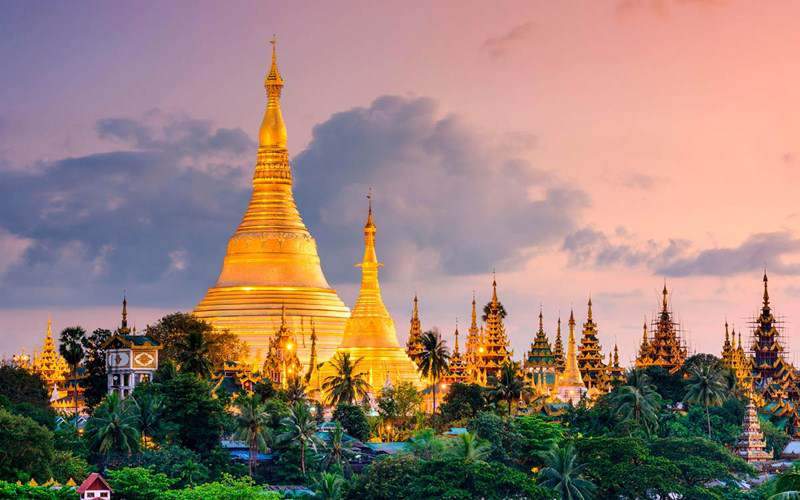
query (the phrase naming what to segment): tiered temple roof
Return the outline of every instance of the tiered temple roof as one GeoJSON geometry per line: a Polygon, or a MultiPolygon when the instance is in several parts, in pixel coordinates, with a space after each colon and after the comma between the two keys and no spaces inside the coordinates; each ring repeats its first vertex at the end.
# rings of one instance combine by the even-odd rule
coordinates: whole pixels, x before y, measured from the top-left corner
{"type": "Polygon", "coordinates": [[[754,402],[749,400],[745,410],[742,428],[742,432],[735,448],[736,454],[748,462],[752,463],[757,462],[769,461],[772,457],[766,450],[766,445],[763,434],[761,431],[759,420],[754,402]]]}
{"type": "Polygon", "coordinates": [[[559,315],[557,323],[556,337],[553,346],[553,354],[556,368],[557,372],[563,371],[565,364],[565,358],[562,341],[561,332],[561,319],[559,315]]]}
{"type": "Polygon", "coordinates": [[[737,346],[735,329],[730,332],[727,320],[725,323],[725,339],[721,353],[722,365],[732,373],[735,377],[737,386],[743,393],[748,394],[752,392],[752,362],[743,349],[741,337],[741,332],[739,335],[739,344],[737,346]]]}
{"type": "Polygon", "coordinates": [[[597,336],[598,332],[597,325],[593,319],[592,302],[590,297],[588,304],[587,321],[583,324],[583,328],[578,357],[578,364],[585,384],[590,391],[606,392],[608,385],[607,371],[609,369],[603,361],[602,349],[597,336]]]}
{"type": "Polygon", "coordinates": [[[659,366],[673,373],[678,371],[687,357],[687,349],[680,335],[680,325],[673,320],[672,312],[669,307],[668,292],[665,284],[662,293],[662,307],[657,319],[651,324],[651,337],[647,338],[647,327],[646,322],[644,336],[636,362],[636,368],[646,368],[652,366],[659,366]]]}
{"type": "Polygon", "coordinates": [[[501,366],[507,361],[511,361],[511,354],[508,348],[509,343],[505,331],[501,309],[501,305],[498,299],[496,278],[492,282],[493,291],[485,324],[482,346],[484,350],[481,354],[480,370],[482,371],[482,380],[488,380],[490,376],[498,374],[501,366]]]}
{"type": "Polygon", "coordinates": [[[419,318],[418,299],[417,295],[415,293],[413,301],[412,318],[411,316],[410,324],[409,337],[406,344],[406,353],[419,367],[422,350],[423,352],[421,322],[419,318]]]}
{"type": "Polygon", "coordinates": [[[470,382],[478,383],[482,382],[481,378],[482,374],[480,367],[481,363],[481,356],[483,352],[483,345],[482,332],[479,328],[477,322],[477,314],[475,297],[473,292],[473,297],[471,305],[471,322],[467,337],[465,357],[467,377],[470,382]]]}
{"type": "Polygon", "coordinates": [[[469,378],[467,370],[467,364],[466,357],[460,352],[459,341],[459,333],[457,324],[454,333],[454,348],[449,361],[449,373],[444,377],[443,382],[446,384],[463,383],[467,383],[469,378]]]}
{"type": "Polygon", "coordinates": [[[543,327],[543,315],[540,308],[539,317],[539,324],[537,332],[523,363],[526,380],[532,387],[538,387],[542,385],[551,386],[555,382],[556,370],[556,359],[552,352],[551,346],[543,327]]]}
{"type": "Polygon", "coordinates": [[[609,364],[608,379],[610,384],[620,383],[625,381],[625,369],[620,366],[619,360],[619,356],[618,347],[615,343],[613,353],[613,358],[609,354],[609,364]]]}
{"type": "Polygon", "coordinates": [[[52,334],[52,321],[48,318],[46,334],[42,348],[39,352],[35,353],[33,359],[31,366],[33,372],[37,373],[43,380],[48,390],[53,390],[56,386],[60,391],[65,387],[69,371],[69,367],[66,361],[59,353],[54,341],[52,334]]]}

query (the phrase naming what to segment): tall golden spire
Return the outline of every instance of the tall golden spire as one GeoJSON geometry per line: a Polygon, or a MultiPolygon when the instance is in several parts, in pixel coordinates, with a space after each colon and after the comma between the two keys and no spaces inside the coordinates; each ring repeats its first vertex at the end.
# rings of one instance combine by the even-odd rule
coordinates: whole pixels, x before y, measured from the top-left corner
{"type": "Polygon", "coordinates": [[[574,331],[575,325],[574,313],[571,310],[569,322],[569,331],[566,360],[564,370],[557,376],[556,383],[559,398],[565,401],[569,401],[575,404],[585,394],[586,390],[578,365],[576,344],[574,331]]]}
{"type": "MultiPolygon", "coordinates": [[[[318,337],[318,356],[323,362],[331,356],[341,341],[349,310],[328,283],[323,272],[315,241],[304,224],[294,200],[286,130],[281,108],[281,97],[284,81],[278,68],[276,42],[273,38],[271,63],[264,81],[267,100],[259,131],[257,156],[252,182],[252,193],[246,212],[228,244],[219,278],[194,311],[195,315],[211,324],[214,328],[230,331],[249,345],[247,360],[252,365],[263,360],[269,346],[268,340],[279,324],[282,305],[286,307],[286,315],[292,322],[304,317],[315,317],[318,337]]],[[[301,346],[299,355],[305,363],[310,355],[308,346],[301,346]]]]}
{"type": "Polygon", "coordinates": [[[588,308],[587,319],[590,323],[591,322],[593,318],[592,313],[592,300],[590,295],[588,302],[588,308]]]}
{"type": "Polygon", "coordinates": [[[763,297],[763,308],[766,310],[770,309],[769,308],[769,302],[768,283],[768,279],[766,269],[765,269],[763,277],[764,288],[763,297]]]}
{"type": "MultiPolygon", "coordinates": [[[[378,274],[379,269],[382,265],[378,260],[375,248],[376,227],[371,205],[372,197],[370,194],[368,215],[364,228],[364,253],[360,265],[362,276],[359,294],[346,325],[343,338],[337,353],[349,353],[352,359],[362,359],[359,363],[360,371],[368,373],[371,380],[383,380],[393,375],[395,385],[407,381],[420,388],[422,382],[418,375],[416,365],[399,344],[393,320],[385,306],[382,299],[378,274]]],[[[333,367],[328,362],[323,368],[323,374],[333,375],[333,367]]]]}

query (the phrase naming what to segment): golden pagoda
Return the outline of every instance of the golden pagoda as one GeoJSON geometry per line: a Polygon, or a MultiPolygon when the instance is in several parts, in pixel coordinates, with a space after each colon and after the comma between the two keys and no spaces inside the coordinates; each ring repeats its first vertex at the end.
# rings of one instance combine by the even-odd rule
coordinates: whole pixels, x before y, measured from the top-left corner
{"type": "Polygon", "coordinates": [[[481,372],[480,368],[481,360],[481,356],[484,350],[483,345],[482,333],[477,324],[477,318],[475,294],[473,293],[471,316],[471,322],[467,337],[465,357],[468,381],[472,383],[486,383],[481,378],[481,372]]]}
{"type": "Polygon", "coordinates": [[[414,295],[413,304],[412,315],[410,323],[409,337],[406,344],[406,353],[419,367],[422,350],[423,352],[421,322],[419,317],[418,298],[416,294],[414,295]]]}
{"type": "Polygon", "coordinates": [[[763,433],[761,429],[756,407],[752,399],[749,399],[745,411],[742,427],[742,432],[735,446],[735,453],[749,463],[756,463],[769,461],[773,458],[771,454],[766,451],[766,444],[763,433]]]}
{"type": "MultiPolygon", "coordinates": [[[[358,366],[362,372],[368,374],[368,381],[375,392],[380,388],[376,384],[387,382],[397,386],[404,382],[410,382],[419,388],[423,386],[415,364],[399,344],[393,320],[382,300],[378,273],[382,264],[378,261],[375,248],[376,227],[374,223],[370,194],[368,215],[364,230],[365,249],[362,262],[356,266],[361,268],[362,276],[359,294],[345,327],[343,339],[335,353],[349,353],[352,360],[360,360],[358,366]]],[[[321,368],[323,381],[329,376],[334,375],[332,363],[327,363],[321,368]]]]}
{"type": "Polygon", "coordinates": [[[574,335],[575,325],[574,315],[571,310],[569,322],[569,332],[567,350],[564,371],[558,374],[553,392],[559,400],[576,406],[586,394],[587,390],[584,384],[578,364],[576,344],[574,335]]]}
{"type": "MultiPolygon", "coordinates": [[[[265,358],[271,336],[281,324],[282,309],[285,305],[287,319],[315,318],[318,338],[317,343],[318,355],[321,361],[327,361],[341,341],[349,310],[328,283],[322,270],[315,241],[302,220],[293,197],[292,176],[287,147],[287,134],[280,106],[280,98],[284,82],[277,66],[275,43],[273,39],[271,68],[264,82],[267,98],[267,104],[259,134],[259,143],[250,202],[241,222],[229,243],[218,280],[195,309],[194,314],[218,329],[227,330],[241,338],[250,347],[247,362],[254,366],[265,358]]],[[[297,353],[302,363],[307,363],[310,355],[309,348],[301,347],[297,353]]]]}
{"type": "Polygon", "coordinates": [[[583,328],[578,357],[578,364],[583,378],[589,390],[594,393],[602,393],[607,392],[608,381],[607,378],[607,366],[603,361],[602,349],[598,339],[598,331],[596,322],[593,320],[592,301],[590,297],[588,304],[587,321],[583,324],[583,328]]]}
{"type": "Polygon", "coordinates": [[[496,278],[492,284],[493,290],[492,297],[486,317],[486,322],[481,344],[482,350],[480,354],[480,363],[479,367],[481,372],[480,378],[484,385],[491,377],[499,374],[501,366],[506,362],[511,360],[511,353],[508,349],[509,342],[504,328],[502,307],[498,299],[496,278]]]}
{"type": "Polygon", "coordinates": [[[48,390],[63,390],[66,384],[67,378],[69,374],[69,367],[66,361],[59,353],[56,347],[52,334],[52,321],[48,318],[46,334],[42,348],[39,352],[35,354],[31,365],[32,371],[40,376],[48,390]]]}
{"type": "Polygon", "coordinates": [[[523,361],[523,367],[525,379],[530,387],[537,388],[545,385],[549,387],[554,383],[557,373],[555,356],[553,355],[550,343],[544,330],[543,321],[543,314],[540,306],[538,321],[538,329],[527,353],[523,361]]]}
{"type": "Polygon", "coordinates": [[[619,362],[619,356],[618,347],[615,342],[613,352],[613,358],[609,354],[609,383],[612,385],[626,381],[625,380],[625,370],[621,366],[619,362]]]}
{"type": "Polygon", "coordinates": [[[559,315],[557,323],[556,337],[553,346],[553,354],[556,368],[557,372],[563,371],[565,364],[565,360],[562,340],[561,333],[561,319],[559,315]]]}
{"type": "Polygon", "coordinates": [[[723,367],[730,371],[734,376],[739,390],[746,394],[752,393],[752,371],[750,359],[747,356],[741,344],[741,335],[739,339],[739,346],[737,346],[735,328],[731,337],[728,323],[726,320],[725,325],[725,339],[723,345],[721,358],[723,367]]]}
{"type": "Polygon", "coordinates": [[[457,324],[456,326],[454,336],[454,348],[449,361],[448,374],[443,378],[443,382],[448,385],[456,383],[468,383],[467,363],[465,358],[460,351],[459,344],[459,332],[457,324]]]}
{"type": "Polygon", "coordinates": [[[302,365],[297,354],[298,345],[294,335],[286,324],[285,307],[282,307],[281,322],[280,326],[273,337],[270,343],[267,357],[263,365],[263,374],[275,384],[285,389],[291,379],[296,379],[302,375],[302,365]]]}
{"type": "Polygon", "coordinates": [[[680,335],[680,325],[673,320],[673,314],[669,307],[668,291],[665,283],[662,293],[661,310],[657,319],[653,321],[651,328],[652,336],[648,339],[647,325],[645,321],[643,340],[635,364],[636,368],[646,368],[652,366],[661,367],[673,374],[679,371],[687,357],[687,349],[680,335]]]}

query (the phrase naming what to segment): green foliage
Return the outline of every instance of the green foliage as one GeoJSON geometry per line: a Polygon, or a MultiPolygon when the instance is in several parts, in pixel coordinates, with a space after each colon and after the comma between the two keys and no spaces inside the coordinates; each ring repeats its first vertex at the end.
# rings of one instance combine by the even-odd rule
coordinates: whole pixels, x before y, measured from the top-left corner
{"type": "Polygon", "coordinates": [[[236,427],[234,434],[235,439],[241,440],[248,444],[249,451],[248,467],[251,478],[257,462],[257,452],[266,450],[268,445],[272,438],[270,426],[270,416],[260,398],[256,394],[239,396],[234,403],[238,411],[235,417],[236,427]]]}
{"type": "Polygon", "coordinates": [[[654,389],[657,391],[664,403],[669,404],[682,401],[685,393],[685,381],[683,377],[683,372],[679,371],[673,374],[661,367],[652,366],[641,370],[631,370],[631,376],[635,373],[640,372],[646,375],[654,389]]]}
{"type": "Polygon", "coordinates": [[[142,467],[132,467],[106,471],[106,478],[113,491],[115,496],[127,500],[149,500],[160,497],[162,493],[169,489],[176,482],[164,474],[155,472],[149,469],[142,467]]]}
{"type": "Polygon", "coordinates": [[[520,373],[519,363],[507,361],[502,365],[498,376],[491,376],[489,381],[491,388],[489,394],[496,402],[503,401],[507,402],[507,408],[509,415],[513,414],[512,404],[520,399],[527,389],[527,387],[520,373]]]}
{"type": "Polygon", "coordinates": [[[79,326],[65,328],[60,335],[59,352],[70,367],[72,378],[72,389],[74,405],[74,411],[77,416],[78,410],[77,375],[77,367],[83,359],[85,355],[85,351],[83,345],[86,335],[85,330],[79,326]]]}
{"type": "Polygon", "coordinates": [[[676,438],[654,439],[649,442],[637,437],[594,437],[575,440],[581,462],[586,463],[585,476],[598,486],[598,496],[602,498],[645,498],[657,494],[680,493],[696,499],[697,488],[713,480],[726,480],[731,478],[731,472],[750,473],[754,470],[739,458],[735,457],[723,447],[704,438],[676,438]]]}
{"type": "Polygon", "coordinates": [[[379,396],[377,400],[378,414],[387,422],[391,422],[396,431],[407,431],[413,424],[413,419],[419,410],[422,403],[422,397],[412,383],[408,382],[403,382],[396,387],[390,386],[382,388],[379,396]]]}
{"type": "Polygon", "coordinates": [[[782,452],[791,439],[791,438],[785,431],[783,427],[779,427],[767,419],[763,418],[760,418],[760,426],[765,438],[768,450],[770,450],[775,458],[779,458],[782,452]]]}
{"type": "Polygon", "coordinates": [[[138,450],[140,434],[138,429],[135,409],[132,400],[122,400],[117,393],[109,393],[106,398],[95,410],[86,427],[86,435],[91,447],[92,451],[105,459],[112,456],[129,455],[138,450]]]}
{"type": "Polygon", "coordinates": [[[89,456],[89,446],[87,440],[78,431],[74,426],[68,424],[64,424],[53,432],[53,444],[55,449],[61,451],[69,452],[78,457],[88,460],[89,456]]]}
{"type": "Polygon", "coordinates": [[[530,476],[500,464],[480,461],[468,462],[461,460],[445,458],[423,461],[406,453],[374,462],[359,476],[355,478],[346,494],[346,498],[355,499],[367,498],[374,499],[413,499],[430,498],[467,499],[479,498],[490,499],[523,498],[537,499],[542,498],[553,498],[552,494],[536,485],[530,476]]]}
{"type": "Polygon", "coordinates": [[[276,492],[268,491],[261,486],[255,485],[249,477],[235,478],[229,475],[224,475],[220,481],[207,483],[185,489],[166,491],[157,496],[157,500],[248,500],[252,499],[269,500],[279,500],[282,496],[276,492]]]}
{"type": "Polygon", "coordinates": [[[707,437],[707,419],[710,419],[712,432],[711,439],[715,442],[730,446],[734,445],[741,433],[741,424],[743,416],[743,405],[737,398],[730,398],[722,406],[709,408],[709,415],[707,416],[704,408],[700,406],[692,406],[685,414],[676,412],[670,413],[662,417],[662,422],[659,429],[662,437],[707,437]]]}
{"type": "Polygon", "coordinates": [[[707,421],[707,434],[710,439],[712,435],[712,431],[709,407],[714,406],[720,406],[728,397],[728,387],[717,362],[707,362],[703,363],[699,362],[693,365],[688,372],[690,378],[686,390],[685,401],[691,404],[700,405],[705,409],[707,421]]]}
{"type": "Polygon", "coordinates": [[[146,327],[146,334],[158,341],[163,346],[158,355],[162,367],[165,362],[171,362],[183,371],[194,373],[203,374],[222,366],[224,362],[239,359],[244,347],[240,339],[227,331],[216,331],[207,323],[188,313],[177,312],[163,317],[154,325],[146,327]]]}
{"type": "Polygon", "coordinates": [[[91,468],[86,459],[74,455],[70,452],[57,450],[54,451],[53,460],[50,468],[52,477],[57,481],[62,484],[66,483],[70,479],[78,481],[88,476],[91,471],[91,468]]]}
{"type": "Polygon", "coordinates": [[[564,432],[561,426],[538,415],[533,415],[515,418],[512,422],[512,428],[519,437],[515,447],[511,452],[525,469],[542,465],[540,458],[541,454],[560,444],[564,437],[564,432]]]}
{"type": "Polygon", "coordinates": [[[334,371],[334,375],[328,376],[322,384],[323,389],[328,395],[329,404],[338,406],[341,403],[353,404],[356,401],[367,395],[370,389],[365,373],[359,369],[359,365],[362,359],[352,360],[349,353],[337,353],[335,357],[330,361],[334,371]]]}
{"type": "Polygon", "coordinates": [[[648,435],[653,434],[658,428],[661,405],[661,398],[656,388],[652,383],[650,377],[640,370],[635,370],[630,373],[626,384],[615,388],[614,390],[603,398],[607,401],[609,410],[616,420],[618,428],[627,430],[629,435],[635,430],[641,430],[648,435]]]}
{"type": "Polygon", "coordinates": [[[436,400],[438,385],[441,377],[448,372],[450,355],[447,349],[445,342],[437,330],[423,332],[420,339],[422,347],[418,362],[420,370],[422,376],[430,380],[433,397],[433,413],[436,413],[436,400]]]}
{"type": "Polygon", "coordinates": [[[129,466],[145,467],[153,471],[162,473],[176,481],[174,487],[181,487],[190,486],[208,481],[211,477],[211,472],[200,456],[191,450],[174,445],[165,445],[157,449],[148,450],[134,457],[128,461],[129,466]]]}
{"type": "Polygon", "coordinates": [[[86,353],[84,364],[84,368],[85,376],[82,380],[82,384],[85,388],[84,397],[87,405],[93,408],[102,401],[107,392],[107,386],[106,351],[104,347],[105,344],[112,334],[110,330],[104,329],[96,329],[82,340],[82,344],[86,353]]]}
{"type": "Polygon", "coordinates": [[[313,485],[315,493],[315,497],[325,500],[339,500],[343,497],[344,485],[344,478],[338,474],[326,472],[321,472],[313,481],[313,485]]]}
{"type": "Polygon", "coordinates": [[[49,409],[49,395],[40,376],[23,369],[10,364],[0,364],[0,402],[5,398],[6,403],[0,403],[0,405],[15,413],[14,406],[23,404],[27,404],[44,409],[49,409]]]}
{"type": "Polygon", "coordinates": [[[429,460],[442,457],[446,449],[446,445],[443,439],[437,436],[433,429],[427,428],[419,431],[407,442],[409,451],[415,456],[423,460],[429,460]]]}
{"type": "Polygon", "coordinates": [[[46,481],[51,474],[51,464],[54,458],[53,436],[50,431],[30,418],[13,414],[0,408],[0,478],[7,480],[15,481],[19,479],[26,480],[33,477],[39,481],[46,481]]]}
{"type": "Polygon", "coordinates": [[[296,446],[299,450],[299,462],[301,471],[304,477],[306,474],[306,451],[309,447],[316,453],[319,446],[323,445],[317,434],[317,426],[316,421],[311,414],[308,405],[302,402],[297,402],[290,410],[289,415],[283,419],[281,431],[277,439],[285,445],[296,446]]]}
{"type": "Polygon", "coordinates": [[[449,444],[448,451],[450,455],[463,461],[469,463],[487,458],[491,452],[491,445],[487,441],[480,438],[475,434],[467,432],[459,435],[448,443],[449,444]]]}
{"type": "Polygon", "coordinates": [[[567,444],[566,446],[553,448],[541,456],[545,466],[539,474],[539,482],[555,491],[563,500],[582,500],[592,498],[594,492],[597,488],[594,484],[584,478],[581,474],[586,465],[577,463],[578,456],[572,444],[567,444]]]}
{"type": "Polygon", "coordinates": [[[468,427],[470,431],[478,435],[489,442],[491,447],[491,451],[489,457],[490,460],[508,464],[512,463],[513,459],[514,451],[523,438],[513,428],[510,422],[495,414],[490,412],[480,412],[477,417],[470,421],[468,427]]]}
{"type": "Polygon", "coordinates": [[[444,396],[444,400],[440,407],[440,411],[445,421],[450,422],[458,420],[474,418],[482,411],[486,410],[487,404],[486,397],[484,388],[477,384],[469,384],[455,383],[450,386],[449,390],[444,396]]]}
{"type": "Polygon", "coordinates": [[[335,407],[333,414],[333,419],[341,424],[347,434],[362,441],[368,441],[370,434],[370,427],[363,409],[360,406],[346,403],[341,403],[335,407]]]}
{"type": "Polygon", "coordinates": [[[0,498],[5,499],[50,500],[78,500],[79,496],[74,489],[68,488],[53,489],[45,486],[38,486],[34,487],[25,485],[18,485],[13,482],[0,481],[0,498]]]}
{"type": "MultiPolygon", "coordinates": [[[[182,446],[204,455],[216,448],[219,444],[223,429],[229,418],[225,410],[226,400],[212,396],[212,384],[191,374],[184,373],[164,382],[147,384],[149,390],[156,390],[163,398],[163,409],[161,422],[167,438],[182,446]]],[[[133,396],[137,396],[138,387],[133,396]]]]}

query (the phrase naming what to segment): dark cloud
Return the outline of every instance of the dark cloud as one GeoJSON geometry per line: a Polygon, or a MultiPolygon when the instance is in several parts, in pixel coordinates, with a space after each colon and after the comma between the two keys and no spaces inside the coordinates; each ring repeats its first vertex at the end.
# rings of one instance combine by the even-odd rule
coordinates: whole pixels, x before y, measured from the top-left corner
{"type": "MultiPolygon", "coordinates": [[[[0,171],[0,249],[6,256],[0,259],[0,305],[14,307],[45,304],[80,305],[116,303],[125,287],[140,305],[191,307],[217,277],[227,242],[243,214],[249,195],[256,146],[242,130],[214,128],[210,122],[152,111],[141,119],[119,118],[102,119],[95,125],[98,135],[120,147],[112,151],[49,162],[32,169],[0,171]]],[[[414,273],[426,276],[482,272],[519,263],[527,249],[560,241],[575,225],[576,215],[588,203],[585,193],[563,187],[546,171],[539,170],[514,154],[533,145],[530,137],[499,137],[495,143],[454,116],[438,117],[434,100],[381,97],[369,106],[338,113],[316,126],[309,146],[294,159],[297,197],[303,216],[317,238],[328,278],[335,282],[352,281],[359,277],[352,264],[361,258],[367,189],[374,188],[380,255],[387,264],[386,278],[414,273]],[[520,146],[512,150],[502,147],[510,141],[520,146]]]]}
{"type": "Polygon", "coordinates": [[[366,209],[365,195],[369,187],[374,188],[380,255],[387,264],[387,275],[411,272],[407,267],[412,261],[417,272],[440,272],[451,274],[486,272],[496,265],[512,266],[521,259],[526,249],[556,242],[574,228],[577,214],[588,202],[586,193],[561,186],[547,173],[495,146],[486,136],[454,116],[439,117],[434,100],[386,96],[376,100],[369,106],[335,114],[327,121],[315,127],[310,145],[294,161],[299,202],[305,217],[318,240],[327,274],[335,280],[352,280],[357,274],[349,266],[361,257],[361,231],[366,209]],[[531,196],[531,190],[541,190],[538,199],[531,196]]]}
{"type": "Polygon", "coordinates": [[[800,274],[800,264],[791,264],[784,261],[785,257],[798,254],[800,250],[800,240],[788,232],[757,233],[751,236],[740,245],[736,247],[710,249],[702,251],[695,256],[676,259],[657,268],[657,272],[669,276],[685,276],[696,275],[727,276],[754,271],[765,267],[771,271],[780,274],[800,274]]]}
{"type": "Polygon", "coordinates": [[[751,236],[737,247],[708,249],[695,253],[689,253],[690,243],[685,240],[670,240],[665,243],[649,240],[637,243],[635,236],[619,229],[613,237],[591,228],[583,228],[565,237],[562,248],[569,256],[570,264],[598,267],[619,265],[629,267],[644,266],[651,269],[655,274],[674,277],[693,276],[729,276],[766,268],[778,274],[800,274],[800,264],[786,262],[786,258],[800,253],[800,240],[787,232],[760,233],[751,236]]]}
{"type": "Polygon", "coordinates": [[[34,304],[90,304],[116,302],[123,288],[128,288],[141,304],[155,304],[167,300],[189,304],[216,275],[225,244],[246,203],[250,158],[255,147],[241,130],[213,129],[209,123],[186,118],[150,115],[146,120],[116,119],[101,120],[97,125],[99,136],[120,141],[127,149],[53,161],[35,169],[0,172],[0,233],[5,234],[3,247],[25,250],[0,275],[0,302],[5,307],[34,304]],[[193,160],[202,151],[202,160],[193,160]]]}
{"type": "Polygon", "coordinates": [[[533,23],[529,21],[515,26],[505,33],[498,36],[488,38],[483,42],[482,47],[489,55],[492,59],[499,59],[506,55],[509,50],[522,41],[530,37],[533,27],[533,23]]]}
{"type": "Polygon", "coordinates": [[[629,267],[644,266],[652,267],[661,265],[674,259],[685,252],[690,244],[684,240],[669,240],[665,245],[652,240],[648,240],[642,243],[635,242],[635,237],[622,228],[618,228],[613,238],[600,231],[587,227],[572,233],[565,238],[562,249],[568,253],[570,265],[579,265],[599,267],[620,265],[629,267]]]}
{"type": "Polygon", "coordinates": [[[627,188],[649,191],[655,189],[658,184],[665,182],[664,179],[659,178],[646,174],[634,172],[623,175],[622,182],[627,188]]]}

